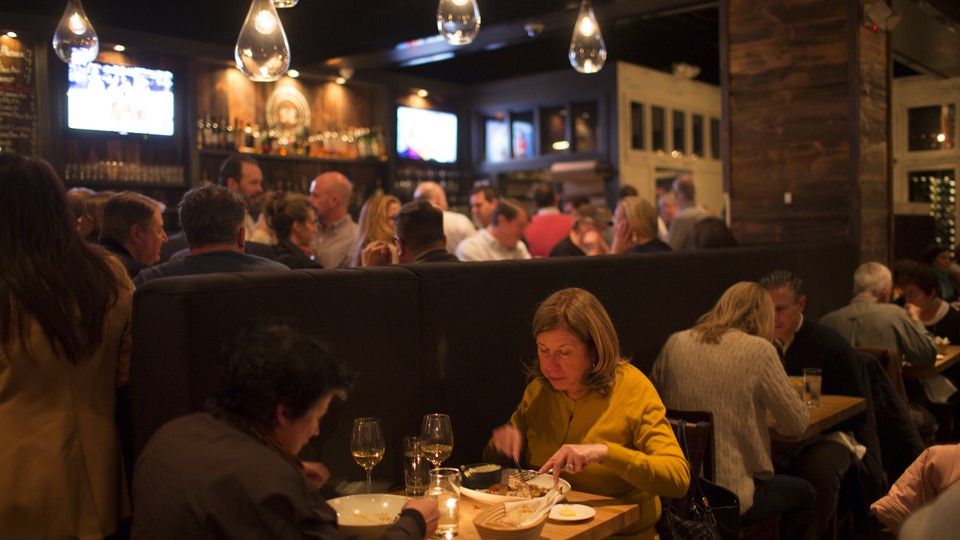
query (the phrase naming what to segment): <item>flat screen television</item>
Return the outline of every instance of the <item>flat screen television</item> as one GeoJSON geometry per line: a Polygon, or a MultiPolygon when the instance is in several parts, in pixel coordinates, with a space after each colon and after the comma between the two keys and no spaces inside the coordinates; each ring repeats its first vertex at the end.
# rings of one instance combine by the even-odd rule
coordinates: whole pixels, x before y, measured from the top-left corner
{"type": "Polygon", "coordinates": [[[110,132],[122,134],[138,134],[168,136],[174,135],[174,106],[173,73],[165,70],[90,62],[84,66],[70,64],[68,70],[67,113],[67,126],[72,129],[110,132]]]}
{"type": "Polygon", "coordinates": [[[428,161],[434,161],[440,163],[455,163],[457,159],[457,136],[458,132],[457,115],[453,113],[440,111],[399,106],[397,110],[397,153],[399,158],[428,161]]]}

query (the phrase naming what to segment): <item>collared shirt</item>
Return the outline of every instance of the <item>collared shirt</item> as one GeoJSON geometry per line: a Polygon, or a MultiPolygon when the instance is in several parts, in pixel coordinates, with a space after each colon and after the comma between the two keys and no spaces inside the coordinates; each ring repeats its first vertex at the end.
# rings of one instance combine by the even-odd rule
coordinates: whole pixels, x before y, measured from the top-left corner
{"type": "Polygon", "coordinates": [[[455,253],[460,260],[465,261],[517,260],[532,258],[523,242],[518,242],[515,248],[511,249],[504,248],[497,239],[490,234],[489,229],[482,229],[479,234],[469,237],[458,246],[455,253]]]}
{"type": "Polygon", "coordinates": [[[691,250],[694,248],[692,235],[694,227],[698,222],[709,216],[700,206],[691,206],[680,210],[671,223],[669,228],[670,244],[674,251],[680,251],[691,250]]]}
{"type": "Polygon", "coordinates": [[[349,214],[327,227],[321,226],[312,243],[317,262],[324,268],[333,268],[348,267],[357,233],[358,227],[349,214]]]}
{"type": "Polygon", "coordinates": [[[474,235],[478,232],[470,219],[462,214],[455,212],[447,211],[443,211],[443,223],[444,233],[447,239],[447,251],[454,252],[460,243],[467,238],[474,235]]]}
{"type": "Polygon", "coordinates": [[[256,219],[255,221],[248,211],[245,215],[244,223],[244,227],[246,231],[246,235],[245,238],[249,240],[253,238],[257,228],[256,219]]]}

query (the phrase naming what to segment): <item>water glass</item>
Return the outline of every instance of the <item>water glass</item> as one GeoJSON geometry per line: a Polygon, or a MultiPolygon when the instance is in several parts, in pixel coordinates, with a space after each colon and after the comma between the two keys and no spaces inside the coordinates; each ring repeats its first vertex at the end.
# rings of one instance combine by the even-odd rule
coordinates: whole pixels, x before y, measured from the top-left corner
{"type": "Polygon", "coordinates": [[[804,388],[804,401],[807,408],[816,408],[820,406],[820,401],[822,382],[822,370],[818,368],[806,368],[803,370],[804,388]]]}
{"type": "Polygon", "coordinates": [[[435,535],[439,537],[450,538],[457,535],[459,531],[459,512],[461,479],[459,470],[454,468],[437,468],[429,471],[429,486],[427,490],[427,496],[437,501],[440,513],[439,523],[435,535]]]}
{"type": "Polygon", "coordinates": [[[422,453],[419,437],[404,437],[403,442],[405,491],[408,496],[419,497],[425,494],[429,478],[427,473],[429,469],[429,463],[424,457],[422,453]]]}

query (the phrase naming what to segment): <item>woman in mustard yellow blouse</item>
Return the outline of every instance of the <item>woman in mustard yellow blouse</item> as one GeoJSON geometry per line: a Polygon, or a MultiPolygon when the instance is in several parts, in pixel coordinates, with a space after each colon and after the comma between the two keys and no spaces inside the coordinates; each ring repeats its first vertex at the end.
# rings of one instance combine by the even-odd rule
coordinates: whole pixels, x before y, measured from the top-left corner
{"type": "Polygon", "coordinates": [[[689,468],[665,415],[665,408],[648,378],[621,356],[616,332],[608,314],[594,295],[582,289],[570,288],[554,293],[538,309],[533,322],[533,333],[537,343],[539,360],[530,367],[531,381],[509,423],[495,429],[485,452],[487,460],[495,460],[499,454],[512,460],[523,458],[542,473],[552,469],[555,477],[564,476],[576,490],[630,500],[640,504],[641,516],[639,523],[622,532],[636,538],[655,538],[654,526],[660,515],[659,496],[679,497],[686,493],[689,482],[689,468]]]}

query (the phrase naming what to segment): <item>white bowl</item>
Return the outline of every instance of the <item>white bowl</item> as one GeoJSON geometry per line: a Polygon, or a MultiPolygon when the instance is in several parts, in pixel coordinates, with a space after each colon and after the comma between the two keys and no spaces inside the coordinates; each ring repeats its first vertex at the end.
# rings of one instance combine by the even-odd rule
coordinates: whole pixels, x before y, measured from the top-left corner
{"type": "Polygon", "coordinates": [[[363,495],[351,495],[332,499],[327,502],[337,511],[339,529],[347,535],[356,535],[365,540],[377,540],[396,522],[404,504],[408,501],[407,497],[385,494],[365,494],[363,495]]]}

